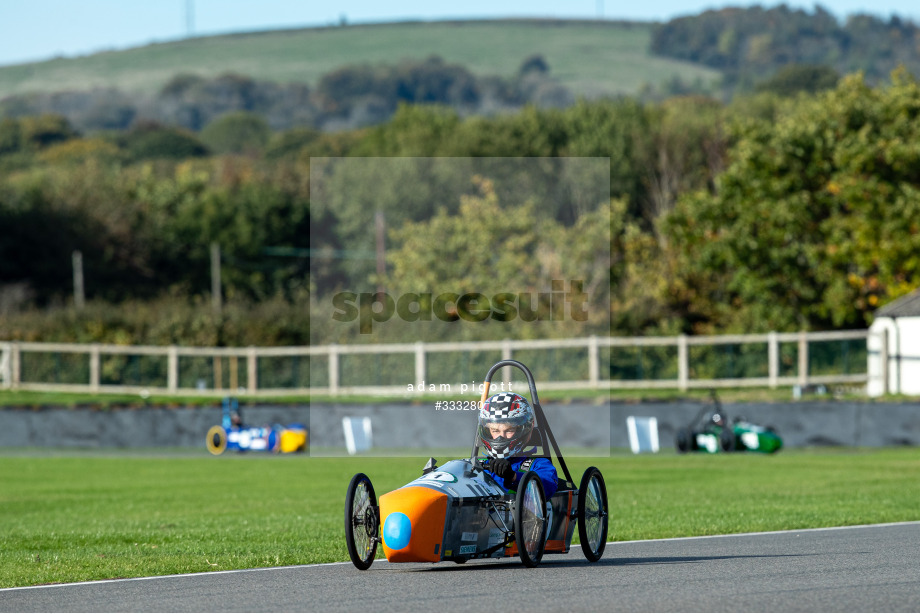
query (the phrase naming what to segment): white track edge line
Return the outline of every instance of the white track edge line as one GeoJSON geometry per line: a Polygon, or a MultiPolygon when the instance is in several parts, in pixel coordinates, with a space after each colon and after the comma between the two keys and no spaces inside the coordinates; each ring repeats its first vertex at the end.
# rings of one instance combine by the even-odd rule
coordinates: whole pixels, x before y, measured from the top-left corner
{"type": "Polygon", "coordinates": [[[607,542],[608,546],[613,546],[621,544],[629,544],[649,542],[681,541],[688,540],[704,540],[708,539],[787,534],[794,533],[831,531],[870,528],[902,526],[907,525],[920,525],[920,520],[915,521],[904,521],[873,524],[851,525],[832,527],[822,527],[771,531],[740,533],[697,536],[664,538],[641,540],[607,542]]]}
{"type": "MultiPolygon", "coordinates": [[[[0,592],[67,587],[164,579],[259,572],[266,571],[299,569],[313,567],[344,565],[352,564],[349,561],[327,563],[254,568],[245,569],[199,572],[130,578],[126,578],[39,585],[22,587],[0,588],[0,592]]],[[[885,523],[841,526],[757,532],[667,538],[606,542],[607,547],[625,544],[647,543],[741,537],[773,535],[796,533],[889,527],[911,525],[920,525],[920,520],[885,523]]],[[[389,563],[385,559],[374,563],[389,563]]]]}
{"type": "Polygon", "coordinates": [[[79,582],[46,584],[23,587],[0,588],[0,592],[34,589],[41,589],[87,585],[129,582],[151,580],[159,580],[173,578],[194,577],[246,573],[274,570],[285,570],[325,566],[351,565],[350,561],[327,563],[254,568],[229,570],[198,572],[129,578],[121,578],[79,582]]]}

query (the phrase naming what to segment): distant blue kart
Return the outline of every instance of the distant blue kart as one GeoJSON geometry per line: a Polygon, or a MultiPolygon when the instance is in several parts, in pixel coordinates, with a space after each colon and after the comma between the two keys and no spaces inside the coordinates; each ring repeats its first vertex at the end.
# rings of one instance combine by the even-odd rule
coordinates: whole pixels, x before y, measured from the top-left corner
{"type": "Polygon", "coordinates": [[[206,439],[207,450],[216,456],[227,450],[242,451],[258,451],[284,453],[306,451],[308,436],[307,428],[303,424],[277,425],[258,427],[244,426],[237,399],[225,398],[223,402],[222,424],[210,427],[206,439]]]}

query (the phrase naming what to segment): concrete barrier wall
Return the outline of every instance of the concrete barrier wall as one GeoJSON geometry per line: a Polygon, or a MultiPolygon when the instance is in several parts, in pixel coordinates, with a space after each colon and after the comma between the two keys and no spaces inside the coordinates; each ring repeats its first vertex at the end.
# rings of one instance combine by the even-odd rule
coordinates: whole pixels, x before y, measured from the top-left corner
{"type": "MultiPolygon", "coordinates": [[[[197,408],[79,409],[0,409],[0,446],[109,447],[203,447],[206,430],[221,421],[220,407],[197,408]]],[[[414,448],[472,446],[477,412],[466,410],[435,410],[433,401],[426,404],[386,403],[367,405],[318,404],[298,406],[266,405],[243,407],[244,420],[251,425],[302,423],[309,425],[311,445],[344,449],[342,417],[371,417],[375,447],[414,448]]],[[[824,446],[828,445],[869,446],[920,445],[920,403],[843,402],[817,401],[790,403],[725,403],[723,408],[730,418],[744,417],[757,424],[776,427],[787,447],[824,446]]],[[[672,447],[677,429],[691,422],[703,405],[698,402],[594,404],[590,403],[545,404],[546,413],[560,446],[629,448],[625,422],[628,416],[652,416],[658,419],[661,448],[672,447]]]]}
{"type": "MultiPolygon", "coordinates": [[[[825,446],[831,445],[862,446],[920,445],[920,403],[817,402],[723,404],[723,411],[732,419],[743,417],[756,424],[775,427],[787,447],[825,446]]],[[[340,422],[343,415],[372,417],[375,445],[386,446],[389,441],[402,442],[394,447],[419,447],[461,445],[472,445],[476,419],[474,411],[435,412],[433,406],[383,405],[364,406],[314,405],[311,410],[311,440],[315,445],[345,446],[340,422]]],[[[562,405],[544,404],[547,418],[560,445],[629,448],[626,422],[628,416],[657,417],[661,448],[673,446],[677,429],[690,423],[704,406],[698,402],[615,404],[601,406],[585,403],[562,405]]]]}
{"type": "MultiPolygon", "coordinates": [[[[866,446],[920,445],[920,404],[836,402],[754,403],[723,404],[723,409],[730,419],[744,418],[756,424],[775,427],[787,447],[825,446],[829,445],[866,446]]],[[[626,416],[657,416],[661,446],[673,446],[677,429],[693,420],[702,406],[698,403],[650,403],[630,406],[613,406],[611,423],[616,426],[612,435],[612,446],[628,446],[625,428],[626,416]]]]}

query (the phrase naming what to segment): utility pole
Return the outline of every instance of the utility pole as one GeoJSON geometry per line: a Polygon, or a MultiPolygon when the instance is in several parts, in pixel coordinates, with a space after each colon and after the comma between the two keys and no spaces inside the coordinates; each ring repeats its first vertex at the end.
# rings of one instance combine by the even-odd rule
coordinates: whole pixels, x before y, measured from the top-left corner
{"type": "Polygon", "coordinates": [[[217,317],[221,314],[222,305],[221,288],[221,256],[219,243],[213,241],[210,246],[211,262],[211,279],[212,309],[217,317]]]}
{"type": "Polygon", "coordinates": [[[187,38],[191,38],[194,34],[194,0],[186,0],[186,26],[187,38]]]}
{"type": "Polygon", "coordinates": [[[85,305],[84,281],[82,252],[76,249],[72,254],[73,281],[74,287],[74,306],[78,311],[83,309],[85,305]]]}

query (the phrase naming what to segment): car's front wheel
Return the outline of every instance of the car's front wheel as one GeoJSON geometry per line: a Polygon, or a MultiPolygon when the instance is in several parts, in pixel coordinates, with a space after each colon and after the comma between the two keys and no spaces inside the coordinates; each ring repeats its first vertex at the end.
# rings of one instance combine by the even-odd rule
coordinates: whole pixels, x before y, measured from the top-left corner
{"type": "Polygon", "coordinates": [[[514,523],[515,541],[522,563],[528,567],[535,567],[540,563],[544,551],[547,525],[545,497],[542,483],[538,475],[533,472],[527,472],[520,480],[517,491],[514,512],[514,523]]]}
{"type": "Polygon", "coordinates": [[[209,452],[215,455],[219,455],[225,451],[227,446],[227,434],[225,429],[220,425],[214,425],[209,430],[206,439],[206,445],[209,452]]]}
{"type": "Polygon", "coordinates": [[[352,479],[347,490],[345,508],[345,524],[346,544],[350,558],[355,567],[361,570],[366,570],[371,566],[376,554],[379,532],[379,525],[377,501],[374,489],[368,477],[362,473],[358,473],[352,479]]]}

